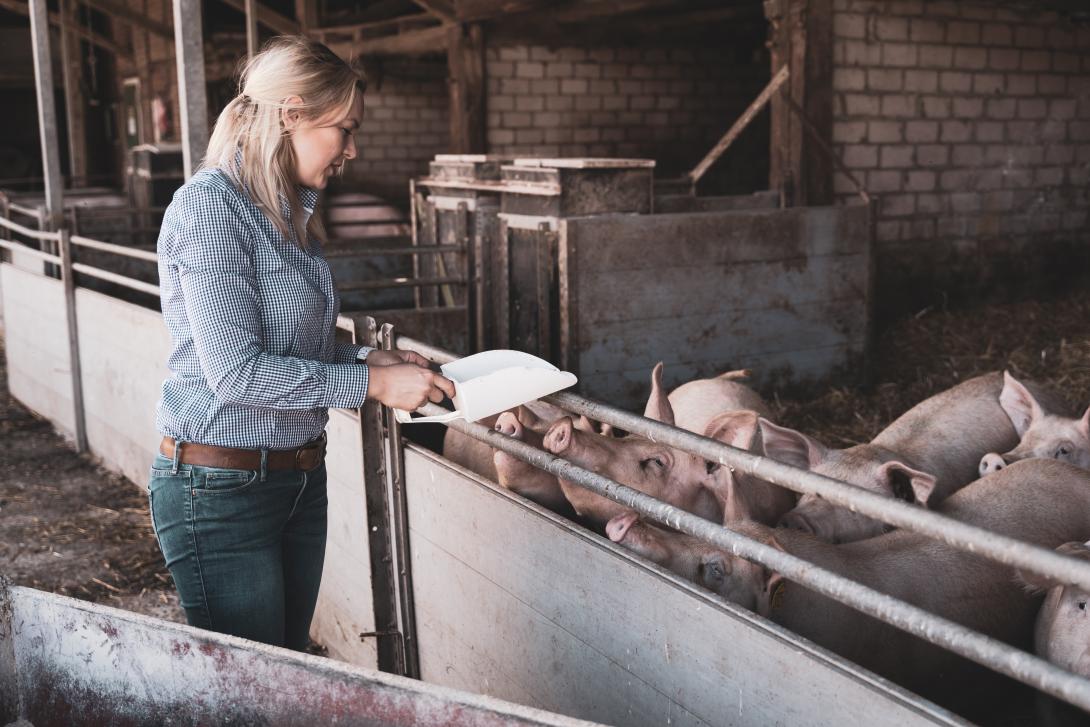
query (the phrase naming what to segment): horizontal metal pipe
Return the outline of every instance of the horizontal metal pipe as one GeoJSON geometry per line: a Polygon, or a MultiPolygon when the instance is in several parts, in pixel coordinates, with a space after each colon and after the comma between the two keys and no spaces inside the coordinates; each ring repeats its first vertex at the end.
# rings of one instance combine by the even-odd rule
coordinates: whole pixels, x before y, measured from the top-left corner
{"type": "MultiPolygon", "coordinates": [[[[1090,681],[1070,673],[1044,660],[934,614],[766,545],[582,468],[556,456],[477,424],[454,420],[448,426],[532,465],[637,511],[640,515],[662,523],[769,568],[790,580],[866,614],[1086,710],[1090,711],[1090,681]]],[[[450,413],[439,405],[429,404],[418,411],[427,415],[450,413]]]]}
{"type": "Polygon", "coordinates": [[[361,257],[383,255],[392,255],[439,254],[464,254],[466,250],[464,247],[451,245],[419,246],[414,247],[408,246],[394,247],[390,246],[380,247],[369,247],[363,245],[349,250],[326,251],[325,256],[329,258],[352,257],[361,257]]]}
{"type": "Polygon", "coordinates": [[[154,252],[133,248],[97,240],[77,235],[72,235],[70,239],[73,245],[110,252],[123,256],[147,261],[157,263],[158,261],[158,255],[154,252]]]}
{"type": "Polygon", "coordinates": [[[466,279],[462,277],[438,277],[434,278],[409,278],[365,281],[356,283],[338,284],[338,290],[343,291],[349,291],[408,287],[421,287],[437,285],[466,284],[466,279]]]}
{"type": "Polygon", "coordinates": [[[36,208],[23,205],[13,202],[9,202],[9,209],[13,212],[29,217],[40,219],[40,211],[36,208]]]}
{"type": "Polygon", "coordinates": [[[30,255],[45,261],[59,265],[61,262],[60,256],[43,252],[34,248],[28,247],[22,244],[0,239],[0,248],[7,249],[13,252],[30,255]]]}
{"type": "Polygon", "coordinates": [[[833,503],[887,523],[933,537],[953,546],[1007,565],[1028,570],[1056,581],[1090,590],[1090,564],[1060,555],[1053,551],[950,518],[933,511],[859,488],[855,486],[739,449],[705,437],[566,392],[562,392],[543,399],[566,410],[608,423],[652,440],[743,471],[762,480],[802,493],[813,493],[833,503]]]}
{"type": "MultiPolygon", "coordinates": [[[[2,217],[0,217],[0,226],[4,227],[16,233],[33,239],[47,241],[59,241],[60,236],[60,232],[48,232],[29,228],[2,217]]],[[[13,210],[15,205],[12,205],[13,210]]]]}
{"type": "MultiPolygon", "coordinates": [[[[1060,555],[1053,551],[970,525],[929,510],[874,493],[846,483],[775,461],[690,432],[566,392],[562,392],[543,398],[548,402],[577,414],[582,414],[652,440],[743,471],[766,481],[802,493],[814,493],[831,502],[886,523],[924,534],[966,551],[1067,584],[1090,590],[1090,564],[1060,555]]],[[[415,350],[432,360],[442,363],[454,359],[449,353],[407,337],[398,337],[398,346],[415,350]]]]}
{"type": "Polygon", "coordinates": [[[73,263],[72,268],[76,272],[110,282],[155,296],[160,296],[159,286],[147,283],[82,263],[73,263]]]}

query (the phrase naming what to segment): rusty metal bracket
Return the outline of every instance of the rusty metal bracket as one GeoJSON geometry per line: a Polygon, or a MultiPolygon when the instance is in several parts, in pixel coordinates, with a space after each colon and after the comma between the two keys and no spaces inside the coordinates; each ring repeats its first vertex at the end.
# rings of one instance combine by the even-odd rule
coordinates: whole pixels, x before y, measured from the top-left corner
{"type": "MultiPolygon", "coordinates": [[[[363,455],[363,472],[371,579],[372,602],[375,630],[366,635],[376,636],[377,664],[379,670],[401,675],[405,675],[403,642],[399,629],[397,579],[394,567],[392,528],[387,493],[387,466],[384,433],[384,416],[378,401],[368,398],[360,412],[363,455]]],[[[379,348],[378,327],[374,318],[368,317],[356,323],[356,339],[371,348],[379,348]]]]}
{"type": "MultiPolygon", "coordinates": [[[[386,464],[386,495],[392,544],[392,566],[397,579],[396,595],[397,599],[400,636],[402,640],[402,656],[403,676],[420,679],[413,585],[412,581],[407,496],[404,473],[404,448],[399,424],[392,408],[382,407],[385,421],[387,453],[386,464]]],[[[393,324],[382,324],[377,341],[383,350],[395,349],[393,324]]]]}

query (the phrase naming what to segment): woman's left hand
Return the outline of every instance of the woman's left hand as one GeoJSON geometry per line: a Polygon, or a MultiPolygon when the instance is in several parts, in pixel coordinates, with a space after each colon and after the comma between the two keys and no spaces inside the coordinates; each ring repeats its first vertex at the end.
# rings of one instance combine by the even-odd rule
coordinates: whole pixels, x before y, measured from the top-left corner
{"type": "Polygon", "coordinates": [[[383,366],[394,365],[404,363],[411,363],[426,368],[431,368],[431,362],[420,354],[411,351],[395,350],[380,350],[376,349],[369,352],[365,360],[366,364],[374,366],[383,366]]]}

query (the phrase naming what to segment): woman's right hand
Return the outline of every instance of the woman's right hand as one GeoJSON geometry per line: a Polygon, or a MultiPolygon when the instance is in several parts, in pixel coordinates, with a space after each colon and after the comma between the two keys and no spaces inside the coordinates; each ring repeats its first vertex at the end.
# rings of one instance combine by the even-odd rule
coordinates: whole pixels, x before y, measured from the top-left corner
{"type": "Polygon", "coordinates": [[[456,393],[453,382],[438,373],[411,363],[369,367],[368,398],[373,398],[390,407],[407,411],[414,411],[428,401],[439,403],[446,396],[453,398],[456,393]]]}

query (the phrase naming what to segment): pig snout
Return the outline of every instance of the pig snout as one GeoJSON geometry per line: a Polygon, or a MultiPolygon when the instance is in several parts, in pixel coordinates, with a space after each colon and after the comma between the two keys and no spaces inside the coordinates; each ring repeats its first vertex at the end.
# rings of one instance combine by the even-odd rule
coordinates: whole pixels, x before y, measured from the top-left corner
{"type": "Polygon", "coordinates": [[[1006,463],[1003,457],[996,453],[988,453],[983,456],[979,465],[979,473],[981,477],[992,473],[997,472],[1005,467],[1006,463]]]}
{"type": "Polygon", "coordinates": [[[637,513],[633,511],[628,511],[610,519],[605,528],[605,532],[611,541],[619,543],[623,541],[632,525],[637,522],[639,517],[637,513]]]}
{"type": "Polygon", "coordinates": [[[551,425],[544,438],[543,444],[548,451],[558,455],[567,451],[572,444],[573,434],[573,421],[568,417],[563,417],[555,422],[551,425]]]}
{"type": "Polygon", "coordinates": [[[524,431],[522,425],[515,414],[511,412],[503,412],[498,418],[494,428],[497,432],[522,441],[524,435],[524,431]]]}

